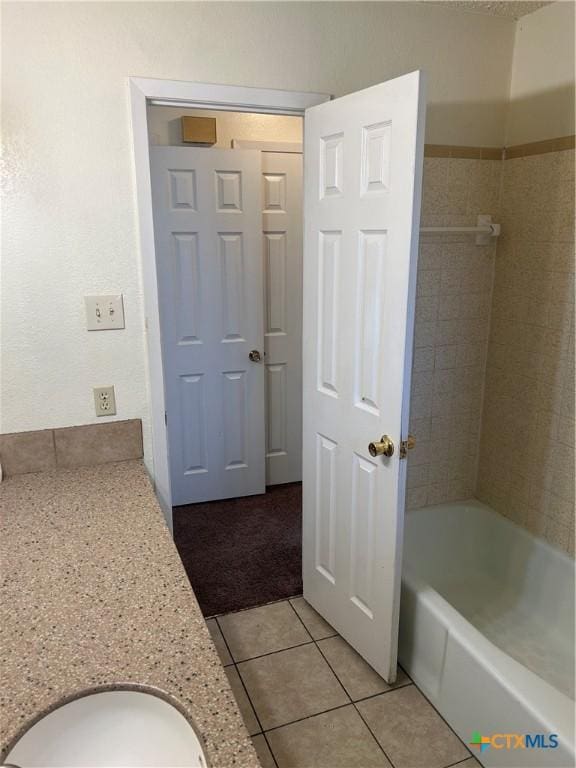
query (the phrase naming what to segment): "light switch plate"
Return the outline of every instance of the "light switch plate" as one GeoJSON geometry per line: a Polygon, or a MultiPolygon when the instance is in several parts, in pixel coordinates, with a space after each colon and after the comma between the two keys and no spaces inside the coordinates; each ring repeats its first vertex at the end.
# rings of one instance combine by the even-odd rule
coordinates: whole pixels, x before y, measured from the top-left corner
{"type": "Polygon", "coordinates": [[[87,331],[98,330],[123,329],[125,326],[122,293],[118,295],[88,296],[85,297],[85,302],[87,322],[87,331]]]}
{"type": "Polygon", "coordinates": [[[111,416],[116,415],[116,408],[114,386],[105,387],[93,388],[96,416],[111,416]]]}

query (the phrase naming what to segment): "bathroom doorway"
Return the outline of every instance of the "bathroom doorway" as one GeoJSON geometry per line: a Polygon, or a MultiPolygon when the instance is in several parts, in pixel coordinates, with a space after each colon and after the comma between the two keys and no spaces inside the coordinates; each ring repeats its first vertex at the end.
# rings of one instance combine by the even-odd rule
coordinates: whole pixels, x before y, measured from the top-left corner
{"type": "Polygon", "coordinates": [[[201,110],[179,110],[173,107],[149,106],[148,111],[151,174],[166,403],[166,420],[173,506],[262,494],[268,486],[302,481],[302,117],[201,110]],[[184,143],[186,127],[208,120],[214,131],[205,145],[184,143]]]}
{"type": "Polygon", "coordinates": [[[301,594],[302,480],[302,117],[292,116],[148,106],[151,176],[158,278],[175,542],[205,616],[215,615],[301,594]],[[206,144],[185,141],[185,129],[204,126],[215,129],[206,144]]]}
{"type": "MultiPolygon", "coordinates": [[[[151,239],[154,223],[146,110],[149,101],[183,100],[191,108],[213,104],[247,112],[247,104],[257,105],[266,113],[305,115],[304,187],[305,191],[304,265],[302,272],[302,451],[302,575],[304,596],[387,681],[395,680],[406,464],[403,460],[414,442],[407,439],[424,132],[425,95],[422,73],[417,71],[331,101],[320,95],[131,78],[134,139],[149,339],[151,400],[163,409],[152,414],[156,488],[161,501],[173,500],[168,474],[166,393],[168,386],[160,334],[161,326],[158,255],[151,239]]],[[[212,208],[232,219],[227,227],[210,229],[220,272],[220,286],[235,299],[215,309],[228,320],[238,304],[234,267],[244,261],[244,202],[240,172],[228,166],[222,154],[222,164],[208,166],[213,185],[212,208]]],[[[183,382],[206,389],[208,400],[232,377],[247,383],[246,363],[259,348],[250,349],[236,322],[221,324],[220,342],[247,353],[237,367],[233,359],[221,373],[220,386],[210,386],[203,368],[178,372],[183,382]]],[[[164,167],[164,193],[171,213],[191,213],[200,203],[195,169],[164,167]]],[[[162,253],[174,256],[179,239],[193,266],[201,231],[180,227],[175,216],[171,224],[170,248],[162,253]]],[[[201,347],[205,342],[192,331],[179,345],[201,347]]],[[[232,460],[229,467],[249,479],[245,459],[232,460]]],[[[235,393],[243,392],[240,406],[247,407],[247,388],[239,386],[235,393]]],[[[193,464],[191,470],[206,476],[206,467],[193,464]]],[[[259,300],[248,307],[256,315],[262,305],[259,300]]],[[[262,257],[249,256],[255,272],[262,257]]],[[[245,438],[241,430],[236,430],[236,447],[245,438]]],[[[210,415],[200,399],[199,416],[210,415]]],[[[221,407],[234,414],[232,399],[221,407]]],[[[208,213],[198,227],[211,224],[208,213]]],[[[208,430],[199,428],[207,443],[208,430]]]]}

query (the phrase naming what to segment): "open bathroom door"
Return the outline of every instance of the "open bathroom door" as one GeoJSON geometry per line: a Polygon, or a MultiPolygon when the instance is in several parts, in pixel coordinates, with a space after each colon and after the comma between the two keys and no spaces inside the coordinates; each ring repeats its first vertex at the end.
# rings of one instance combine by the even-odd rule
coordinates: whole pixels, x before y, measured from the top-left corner
{"type": "Polygon", "coordinates": [[[306,110],[304,190],[303,431],[303,574],[305,599],[390,683],[396,674],[406,463],[402,458],[407,438],[424,131],[425,104],[422,72],[418,71],[306,110]]]}

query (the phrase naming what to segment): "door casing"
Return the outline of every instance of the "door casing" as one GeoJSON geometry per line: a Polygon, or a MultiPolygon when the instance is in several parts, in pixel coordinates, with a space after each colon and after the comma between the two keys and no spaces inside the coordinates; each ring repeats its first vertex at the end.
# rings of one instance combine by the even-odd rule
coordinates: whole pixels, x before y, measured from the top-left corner
{"type": "Polygon", "coordinates": [[[138,220],[147,347],[147,378],[151,415],[151,451],[145,452],[145,461],[170,530],[172,530],[172,499],[168,458],[168,445],[165,418],[165,393],[162,363],[158,288],[154,239],[152,197],[147,119],[147,104],[183,107],[289,115],[304,117],[305,108],[328,101],[331,97],[325,94],[253,88],[170,80],[130,77],[128,81],[131,112],[132,139],[137,200],[138,220]]]}

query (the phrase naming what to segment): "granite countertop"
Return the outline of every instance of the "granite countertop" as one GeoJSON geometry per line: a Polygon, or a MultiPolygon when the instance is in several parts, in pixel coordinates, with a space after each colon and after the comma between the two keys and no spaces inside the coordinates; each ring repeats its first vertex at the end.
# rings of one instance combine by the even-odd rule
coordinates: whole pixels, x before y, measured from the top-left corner
{"type": "Polygon", "coordinates": [[[63,702],[90,691],[130,687],[151,691],[172,703],[187,717],[203,740],[211,768],[258,768],[259,764],[208,631],[141,461],[129,461],[104,465],[15,476],[0,484],[0,565],[2,576],[0,599],[0,645],[2,660],[0,731],[0,761],[31,723],[63,702]]]}

